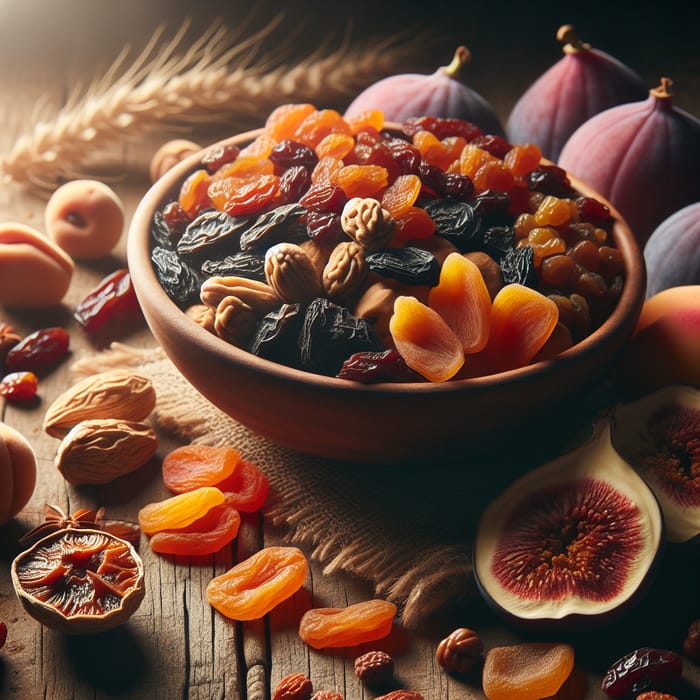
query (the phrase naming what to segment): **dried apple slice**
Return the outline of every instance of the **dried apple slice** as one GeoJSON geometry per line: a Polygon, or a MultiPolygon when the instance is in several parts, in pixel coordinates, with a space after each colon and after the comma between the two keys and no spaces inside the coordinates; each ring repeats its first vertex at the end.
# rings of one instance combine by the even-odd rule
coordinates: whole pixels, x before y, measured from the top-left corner
{"type": "Polygon", "coordinates": [[[580,447],[525,474],[504,491],[484,512],[479,522],[474,549],[474,567],[478,587],[485,600],[511,622],[530,627],[563,623],[575,626],[585,621],[585,625],[608,619],[634,602],[650,583],[664,541],[662,513],[653,492],[635,471],[612,447],[609,421],[601,421],[593,438],[580,447]]]}
{"type": "Polygon", "coordinates": [[[684,385],[675,385],[659,389],[634,402],[622,405],[616,410],[612,438],[613,445],[650,486],[659,500],[664,516],[667,540],[678,543],[686,542],[700,535],[700,390],[684,385]]]}

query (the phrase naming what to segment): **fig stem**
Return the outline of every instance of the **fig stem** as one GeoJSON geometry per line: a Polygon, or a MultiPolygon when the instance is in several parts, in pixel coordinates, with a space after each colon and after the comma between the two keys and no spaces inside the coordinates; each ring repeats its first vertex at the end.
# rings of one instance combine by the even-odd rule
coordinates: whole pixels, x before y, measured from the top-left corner
{"type": "Polygon", "coordinates": [[[442,67],[441,69],[445,74],[451,78],[457,78],[461,69],[471,58],[471,53],[467,47],[461,44],[456,50],[452,60],[449,65],[442,67]]]}
{"type": "Polygon", "coordinates": [[[574,29],[573,25],[567,24],[561,26],[557,32],[557,40],[565,45],[563,47],[563,52],[572,54],[582,51],[590,50],[590,44],[583,42],[579,39],[574,29]]]}
{"type": "Polygon", "coordinates": [[[660,80],[660,85],[650,90],[650,95],[658,99],[662,99],[667,100],[671,98],[673,94],[671,89],[673,82],[671,78],[667,77],[662,77],[660,80]]]}

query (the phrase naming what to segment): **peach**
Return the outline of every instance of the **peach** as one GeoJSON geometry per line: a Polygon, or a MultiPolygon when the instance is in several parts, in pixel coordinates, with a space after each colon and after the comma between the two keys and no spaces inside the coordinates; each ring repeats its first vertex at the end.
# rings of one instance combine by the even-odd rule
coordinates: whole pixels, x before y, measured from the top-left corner
{"type": "Polygon", "coordinates": [[[644,302],[637,325],[632,337],[623,348],[617,371],[619,384],[625,393],[637,396],[671,384],[685,384],[700,386],[700,285],[687,285],[666,289],[652,296],[644,302]]]}

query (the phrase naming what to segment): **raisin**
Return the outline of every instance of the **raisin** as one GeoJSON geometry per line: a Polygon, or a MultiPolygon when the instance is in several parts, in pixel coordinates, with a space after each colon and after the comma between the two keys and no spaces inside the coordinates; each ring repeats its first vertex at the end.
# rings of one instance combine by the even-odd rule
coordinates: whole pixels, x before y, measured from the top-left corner
{"type": "Polygon", "coordinates": [[[218,144],[211,147],[206,150],[201,160],[202,166],[210,173],[214,173],[222,166],[228,163],[235,161],[240,152],[240,147],[229,143],[227,144],[218,144]]]}
{"type": "Polygon", "coordinates": [[[152,250],[151,258],[156,276],[164,290],[173,302],[182,307],[195,303],[199,300],[200,280],[195,270],[181,259],[175,252],[157,246],[152,250]]]}
{"type": "Polygon", "coordinates": [[[389,277],[410,285],[424,285],[433,286],[438,283],[440,267],[436,257],[429,251],[411,246],[400,248],[386,248],[366,256],[366,260],[370,271],[385,277],[389,277]]]}
{"type": "Polygon", "coordinates": [[[488,134],[490,135],[481,135],[469,140],[471,144],[486,151],[497,158],[503,159],[513,146],[504,138],[498,135],[488,134]]]}
{"type": "Polygon", "coordinates": [[[298,340],[303,324],[305,309],[299,304],[283,304],[280,308],[265,315],[260,321],[248,348],[250,352],[263,358],[293,367],[298,367],[302,364],[298,346],[298,340]]]}
{"type": "Polygon", "coordinates": [[[348,198],[342,188],[335,184],[328,182],[322,181],[312,185],[301,198],[299,203],[305,208],[315,212],[340,214],[348,198]]]}
{"type": "Polygon", "coordinates": [[[435,234],[449,241],[462,252],[475,249],[474,238],[482,221],[471,204],[454,199],[437,199],[425,205],[425,209],[435,223],[435,234]]]}
{"type": "Polygon", "coordinates": [[[240,236],[240,249],[249,250],[256,248],[268,248],[277,243],[285,241],[290,241],[296,238],[305,237],[305,229],[301,226],[295,227],[305,210],[299,203],[292,203],[277,207],[258,216],[240,236]]]}
{"type": "Polygon", "coordinates": [[[14,372],[24,371],[35,372],[49,368],[55,365],[65,357],[69,350],[70,336],[64,328],[58,326],[40,329],[29,334],[11,348],[5,359],[6,368],[14,372]]]}
{"type": "Polygon", "coordinates": [[[535,289],[537,285],[537,277],[535,269],[535,261],[534,252],[530,246],[524,246],[513,248],[505,253],[499,261],[504,284],[518,283],[535,289]]]}
{"type": "Polygon", "coordinates": [[[289,139],[284,139],[274,146],[268,158],[276,165],[284,169],[290,168],[294,166],[302,166],[311,171],[315,166],[319,159],[315,151],[308,145],[293,141],[289,139]]]}
{"type": "Polygon", "coordinates": [[[264,253],[253,251],[240,251],[216,260],[207,260],[201,264],[201,268],[202,276],[206,278],[216,276],[220,277],[237,276],[264,282],[266,280],[265,276],[264,267],[265,262],[264,253]]]}
{"type": "Polygon", "coordinates": [[[345,360],[340,370],[336,376],[340,378],[365,383],[417,381],[422,381],[423,377],[409,367],[397,350],[391,348],[383,351],[373,352],[361,352],[355,353],[345,360]]]}
{"type": "Polygon", "coordinates": [[[296,202],[304,195],[311,185],[311,175],[309,170],[302,166],[293,166],[288,169],[280,176],[279,187],[279,192],[281,203],[292,203],[296,202]]]}
{"type": "Polygon", "coordinates": [[[527,177],[529,189],[556,196],[569,196],[573,194],[571,184],[566,171],[558,166],[551,164],[542,164],[529,173],[527,177]]]}
{"type": "Polygon", "coordinates": [[[209,198],[216,208],[235,216],[247,216],[260,213],[270,208],[278,195],[279,183],[279,177],[273,174],[262,174],[251,179],[228,177],[212,181],[207,190],[209,198]]]}
{"type": "Polygon", "coordinates": [[[210,209],[203,212],[190,223],[176,245],[176,251],[181,258],[190,264],[194,264],[209,257],[216,257],[239,249],[239,237],[249,224],[249,220],[245,218],[236,218],[224,212],[210,209]]]}
{"type": "Polygon", "coordinates": [[[324,298],[320,297],[311,302],[306,310],[301,333],[299,338],[302,366],[309,371],[330,376],[336,376],[340,370],[345,359],[357,352],[382,350],[383,346],[370,321],[352,316],[347,308],[335,304],[324,298]]]}
{"type": "Polygon", "coordinates": [[[341,240],[345,237],[342,227],[341,220],[341,216],[339,213],[329,212],[324,213],[320,212],[308,211],[304,218],[306,223],[306,231],[309,238],[321,243],[329,243],[341,240]]]}
{"type": "Polygon", "coordinates": [[[490,255],[494,260],[499,261],[510,251],[514,248],[515,242],[515,229],[511,226],[501,225],[503,226],[492,226],[483,231],[480,235],[480,249],[490,255]]]}

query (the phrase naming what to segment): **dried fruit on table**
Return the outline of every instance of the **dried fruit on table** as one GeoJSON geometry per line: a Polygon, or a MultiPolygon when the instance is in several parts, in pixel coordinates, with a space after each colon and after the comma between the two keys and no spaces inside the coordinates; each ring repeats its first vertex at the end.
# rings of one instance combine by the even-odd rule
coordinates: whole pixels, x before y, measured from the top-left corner
{"type": "Polygon", "coordinates": [[[74,316],[78,323],[89,333],[96,333],[106,328],[114,327],[118,324],[132,321],[141,316],[140,306],[133,287],[128,269],[120,268],[107,276],[80,301],[75,310],[74,316]]]}
{"type": "Polygon", "coordinates": [[[455,375],[463,366],[465,359],[461,340],[436,311],[411,296],[398,296],[394,302],[394,312],[390,319],[389,328],[396,348],[408,366],[425,378],[434,382],[446,381],[455,375]]]}
{"type": "Polygon", "coordinates": [[[435,656],[437,664],[449,672],[467,673],[473,670],[483,662],[484,645],[480,636],[471,629],[462,627],[456,629],[446,637],[441,640],[437,647],[435,656]]]}
{"type": "Polygon", "coordinates": [[[261,509],[269,493],[269,480],[262,470],[250,460],[241,459],[231,474],[215,485],[224,493],[226,504],[242,512],[255,512],[261,509]]]}
{"type": "Polygon", "coordinates": [[[240,525],[240,515],[236,509],[225,504],[212,508],[200,518],[189,525],[175,530],[164,530],[154,533],[149,541],[150,546],[153,551],[162,554],[170,554],[184,556],[201,556],[215,553],[234,540],[238,533],[240,525]]]}
{"type": "Polygon", "coordinates": [[[0,396],[4,396],[9,402],[23,402],[32,400],[36,397],[38,389],[38,378],[32,371],[21,371],[17,372],[12,372],[0,378],[0,396]]]}
{"type": "Polygon", "coordinates": [[[176,448],[167,453],[162,460],[162,475],[165,486],[174,493],[183,493],[202,486],[215,486],[221,481],[232,474],[239,464],[241,457],[237,450],[229,446],[215,446],[203,444],[188,444],[176,448]]]}
{"type": "Polygon", "coordinates": [[[356,676],[365,684],[369,686],[382,686],[388,684],[393,679],[394,671],[394,660],[387,652],[379,650],[373,650],[365,653],[357,657],[354,661],[354,671],[356,676]]]}
{"type": "Polygon", "coordinates": [[[12,582],[20,601],[27,612],[44,625],[70,634],[80,634],[101,632],[126,622],[140,605],[145,593],[143,563],[131,544],[107,532],[99,530],[69,528],[60,530],[43,538],[15,558],[11,565],[12,582]]]}
{"type": "Polygon", "coordinates": [[[37,466],[36,456],[33,447],[24,435],[4,422],[0,422],[0,525],[4,524],[20,512],[29,501],[33,494],[36,482],[37,466]]]}
{"type": "Polygon", "coordinates": [[[509,646],[493,647],[486,653],[482,675],[482,687],[488,700],[537,700],[555,695],[572,672],[574,665],[574,651],[571,645],[562,643],[530,642],[509,646]]]}
{"type": "Polygon", "coordinates": [[[609,696],[615,698],[622,698],[651,689],[663,689],[670,688],[679,681],[682,673],[682,660],[679,654],[670,650],[647,647],[641,647],[622,657],[611,665],[603,679],[601,686],[602,690],[609,696]]]}
{"type": "Polygon", "coordinates": [[[480,270],[475,263],[458,253],[452,253],[443,261],[438,284],[430,290],[428,305],[439,314],[460,340],[465,353],[473,353],[484,349],[488,340],[491,315],[491,297],[480,270]]]}
{"type": "Polygon", "coordinates": [[[148,535],[164,530],[171,530],[186,527],[205,515],[211,508],[223,504],[225,499],[223,492],[216,487],[205,486],[177,495],[158,502],[145,505],[139,510],[138,517],[139,523],[143,532],[148,535]]]}
{"type": "Polygon", "coordinates": [[[351,647],[386,637],[391,631],[397,610],[393,603],[378,599],[373,599],[352,604],[344,608],[312,608],[303,615],[299,625],[299,635],[304,642],[315,649],[346,647],[351,647]]]}
{"type": "Polygon", "coordinates": [[[609,421],[600,421],[594,436],[580,447],[527,473],[509,486],[484,511],[478,525],[474,546],[474,570],[478,588],[486,602],[510,622],[527,627],[573,627],[609,621],[640,599],[654,578],[663,542],[663,518],[658,502],[650,488],[612,446],[609,421]]]}
{"type": "Polygon", "coordinates": [[[155,406],[156,399],[154,387],[150,379],[126,370],[117,369],[103,372],[87,377],[75,384],[54,400],[45,413],[43,425],[45,432],[54,437],[61,438],[73,427],[82,420],[105,418],[141,421],[146,419],[155,406]]]}
{"type": "Polygon", "coordinates": [[[302,673],[299,672],[286,675],[280,681],[275,688],[272,694],[272,700],[309,700],[313,691],[313,686],[311,680],[302,673]]]}
{"type": "Polygon", "coordinates": [[[26,336],[9,351],[5,359],[5,365],[8,370],[15,371],[27,371],[38,372],[54,366],[67,355],[70,343],[70,337],[68,331],[59,326],[39,329],[26,336]]]}
{"type": "Polygon", "coordinates": [[[223,615],[231,619],[242,621],[261,618],[278,605],[289,598],[303,586],[308,572],[308,562],[303,552],[295,547],[270,546],[264,548],[220,575],[212,579],[207,587],[207,598],[210,604],[223,615]]]}

